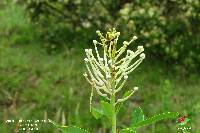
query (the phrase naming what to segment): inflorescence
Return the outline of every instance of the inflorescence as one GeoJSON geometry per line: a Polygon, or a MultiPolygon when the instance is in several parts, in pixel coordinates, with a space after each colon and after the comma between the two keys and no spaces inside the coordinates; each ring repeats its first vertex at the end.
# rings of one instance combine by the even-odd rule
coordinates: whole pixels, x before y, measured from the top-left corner
{"type": "MultiPolygon", "coordinates": [[[[132,72],[144,59],[145,58],[145,54],[143,53],[144,49],[143,46],[138,46],[136,51],[134,52],[131,50],[126,50],[129,45],[137,39],[137,37],[133,36],[131,40],[128,42],[129,41],[124,41],[122,47],[117,50],[117,42],[121,32],[117,32],[114,28],[113,30],[110,30],[104,37],[103,35],[100,31],[96,31],[97,35],[99,36],[101,41],[99,43],[97,40],[93,40],[93,43],[95,48],[94,50],[90,49],[85,49],[86,57],[84,60],[87,68],[87,73],[83,74],[87,80],[89,82],[99,95],[109,100],[110,100],[110,96],[114,95],[120,91],[122,89],[126,82],[128,78],[128,74],[132,72]],[[100,51],[97,49],[97,45],[101,45],[103,49],[103,56],[100,56],[100,51]],[[140,57],[134,62],[132,61],[138,56],[140,57]],[[94,57],[93,51],[94,51],[96,55],[94,57]]],[[[134,92],[138,90],[138,87],[134,87],[134,88],[128,96],[124,98],[116,100],[116,104],[122,102],[128,99],[134,92]]],[[[93,89],[92,91],[91,98],[93,95],[93,89]]]]}

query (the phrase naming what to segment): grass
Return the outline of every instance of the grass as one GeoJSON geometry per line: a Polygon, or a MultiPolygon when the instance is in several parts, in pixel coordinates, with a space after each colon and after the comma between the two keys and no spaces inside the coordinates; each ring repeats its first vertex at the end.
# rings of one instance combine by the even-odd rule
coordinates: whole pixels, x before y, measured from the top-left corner
{"type": "MultiPolygon", "coordinates": [[[[61,123],[62,120],[67,125],[77,125],[95,131],[99,130],[104,130],[101,121],[94,120],[90,115],[89,110],[89,97],[90,87],[85,81],[82,75],[85,69],[82,59],[84,58],[83,51],[85,50],[79,50],[71,49],[56,55],[49,55],[47,54],[37,46],[32,45],[20,46],[6,45],[1,42],[1,52],[0,57],[1,61],[0,66],[0,103],[1,108],[0,112],[0,116],[4,121],[9,118],[22,119],[40,119],[49,118],[61,123]]],[[[122,127],[129,122],[131,111],[135,106],[141,106],[144,110],[145,114],[150,115],[168,110],[171,111],[177,111],[183,114],[188,114],[191,119],[193,130],[197,133],[200,129],[198,128],[200,101],[199,97],[200,89],[199,75],[192,74],[187,77],[181,77],[177,73],[167,72],[167,68],[159,63],[155,64],[147,61],[132,74],[126,87],[126,89],[130,88],[136,85],[140,87],[139,91],[127,103],[120,114],[118,119],[120,119],[118,125],[122,127]]],[[[141,132],[155,130],[155,132],[171,132],[175,131],[175,121],[171,122],[164,122],[155,124],[156,128],[150,127],[141,131],[141,132]]],[[[41,125],[41,132],[50,132],[55,131],[48,126],[41,125]]],[[[11,131],[8,125],[4,132],[11,131]]]]}
{"type": "MultiPolygon", "coordinates": [[[[104,123],[100,120],[95,120],[91,115],[89,111],[89,104],[90,86],[85,80],[82,74],[85,70],[83,59],[84,59],[84,50],[76,48],[66,49],[60,53],[52,55],[47,54],[45,50],[39,44],[40,42],[36,38],[37,34],[35,34],[34,29],[26,19],[21,10],[13,8],[12,10],[0,10],[0,16],[1,20],[0,27],[0,33],[2,37],[0,41],[0,123],[3,123],[0,128],[0,132],[13,133],[18,128],[15,124],[9,125],[5,124],[5,120],[10,119],[34,119],[44,119],[48,118],[65,125],[76,125],[89,130],[92,132],[106,133],[108,132],[107,123],[104,123]],[[19,17],[8,15],[18,11],[19,17]],[[11,18],[5,20],[5,16],[11,16],[11,18]]],[[[182,67],[178,66],[179,69],[175,71],[161,61],[154,60],[151,55],[147,55],[147,59],[131,74],[128,83],[124,89],[128,89],[137,86],[141,89],[124,105],[118,118],[119,120],[118,127],[122,128],[129,123],[132,110],[137,106],[141,106],[145,114],[149,116],[166,111],[177,111],[181,114],[188,114],[188,116],[191,120],[192,132],[196,133],[200,132],[200,118],[200,96],[200,75],[193,73],[186,75],[182,74],[182,67]]],[[[165,121],[140,130],[141,133],[162,133],[177,132],[175,119],[174,121],[165,121]]],[[[58,132],[49,124],[40,124],[40,132],[45,133],[58,132]]],[[[84,46],[86,44],[80,44],[84,46]]]]}

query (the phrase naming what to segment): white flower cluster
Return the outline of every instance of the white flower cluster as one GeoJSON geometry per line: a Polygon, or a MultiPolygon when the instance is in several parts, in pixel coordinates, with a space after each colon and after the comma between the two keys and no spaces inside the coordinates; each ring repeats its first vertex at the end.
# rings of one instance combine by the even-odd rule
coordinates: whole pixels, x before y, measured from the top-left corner
{"type": "MultiPolygon", "coordinates": [[[[108,42],[106,45],[105,41],[109,39],[103,36],[100,32],[101,31],[97,31],[97,34],[100,36],[101,42],[97,42],[96,40],[93,40],[93,45],[94,43],[95,48],[94,50],[96,55],[94,56],[93,50],[91,49],[85,49],[86,57],[84,60],[86,64],[87,69],[87,73],[84,73],[84,75],[87,80],[97,92],[99,95],[104,97],[110,100],[110,95],[114,95],[122,89],[124,85],[128,78],[128,74],[132,72],[143,60],[145,58],[145,54],[141,52],[145,51],[144,50],[143,46],[138,46],[136,51],[134,52],[130,50],[126,50],[128,45],[137,39],[135,35],[129,42],[125,41],[123,42],[123,46],[117,50],[116,47],[117,41],[120,34],[120,32],[116,32],[115,30],[112,32],[108,32],[107,35],[111,37],[112,41],[108,42]],[[103,49],[103,56],[101,57],[97,48],[97,44],[98,44],[102,45],[103,49]],[[134,63],[133,61],[139,54],[139,59],[137,59],[134,63]],[[123,53],[127,54],[123,57],[121,57],[125,54],[123,53]]],[[[120,102],[122,102],[128,99],[134,92],[138,90],[138,87],[135,87],[130,94],[130,95],[125,98],[117,100],[116,104],[120,102]]]]}

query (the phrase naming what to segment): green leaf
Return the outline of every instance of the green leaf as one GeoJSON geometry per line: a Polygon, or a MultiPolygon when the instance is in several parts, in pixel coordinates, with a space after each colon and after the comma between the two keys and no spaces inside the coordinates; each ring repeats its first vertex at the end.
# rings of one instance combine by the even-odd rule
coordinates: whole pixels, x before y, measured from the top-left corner
{"type": "Polygon", "coordinates": [[[94,107],[92,107],[92,114],[96,119],[100,119],[103,115],[103,111],[98,109],[94,107]]]}
{"type": "Polygon", "coordinates": [[[132,129],[133,128],[136,128],[148,125],[156,122],[161,120],[168,119],[176,118],[179,114],[178,112],[167,112],[165,113],[159,114],[152,116],[154,117],[147,118],[147,119],[137,123],[138,124],[133,125],[132,129]]]}
{"type": "Polygon", "coordinates": [[[142,121],[144,121],[144,115],[142,109],[139,107],[137,107],[132,113],[131,127],[135,127],[136,124],[142,121]]]}
{"type": "Polygon", "coordinates": [[[122,133],[136,133],[136,130],[129,128],[125,128],[127,129],[123,129],[119,132],[122,133]]]}
{"type": "Polygon", "coordinates": [[[75,126],[68,126],[66,127],[62,127],[60,128],[62,132],[63,133],[89,133],[89,132],[85,130],[75,126]]]}
{"type": "Polygon", "coordinates": [[[88,131],[75,126],[62,126],[51,120],[49,120],[51,124],[52,123],[55,127],[59,128],[62,132],[63,133],[91,133],[89,132],[88,131]]]}
{"type": "Polygon", "coordinates": [[[115,111],[111,105],[111,104],[108,103],[104,101],[101,101],[101,105],[103,110],[104,115],[110,120],[112,120],[112,115],[113,117],[114,111],[115,111]]]}

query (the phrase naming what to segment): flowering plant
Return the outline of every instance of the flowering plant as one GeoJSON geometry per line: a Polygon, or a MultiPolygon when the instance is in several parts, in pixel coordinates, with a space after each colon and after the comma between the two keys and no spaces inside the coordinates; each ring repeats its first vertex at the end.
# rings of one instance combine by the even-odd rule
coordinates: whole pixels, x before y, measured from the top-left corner
{"type": "MultiPolygon", "coordinates": [[[[134,87],[134,89],[130,91],[130,94],[123,98],[115,100],[116,95],[123,87],[128,78],[128,74],[132,72],[143,60],[145,58],[145,54],[141,52],[145,51],[144,50],[143,46],[138,46],[136,53],[130,50],[127,50],[126,56],[124,58],[120,58],[120,57],[125,51],[128,45],[132,42],[138,38],[135,35],[129,42],[125,41],[124,40],[123,45],[118,51],[117,48],[117,41],[120,34],[120,32],[116,32],[115,28],[113,31],[108,32],[105,38],[98,30],[97,33],[102,41],[100,42],[95,41],[97,40],[93,40],[97,57],[95,58],[93,54],[92,49],[87,49],[85,50],[87,58],[84,59],[85,61],[88,72],[88,75],[86,72],[84,75],[87,80],[96,91],[98,94],[108,100],[113,102],[113,106],[115,106],[121,102],[123,102],[127,100],[134,92],[138,90],[138,87],[134,87]],[[97,48],[97,44],[101,45],[103,47],[103,51],[104,55],[101,59],[99,52],[97,48]],[[139,55],[141,56],[140,57],[135,63],[131,64],[132,60],[138,56],[139,55]]],[[[93,93],[92,89],[91,98],[90,99],[92,100],[93,93]]],[[[91,105],[91,100],[90,103],[91,105]]],[[[91,106],[90,109],[91,111],[91,106]]]]}
{"type": "MultiPolygon", "coordinates": [[[[100,39],[100,42],[96,40],[93,40],[94,47],[94,51],[93,53],[93,49],[85,49],[86,57],[84,60],[86,65],[87,72],[83,74],[86,79],[92,87],[90,99],[90,110],[95,118],[99,119],[104,116],[108,119],[112,126],[112,133],[116,133],[119,132],[119,129],[117,129],[117,115],[123,102],[129,99],[134,93],[134,92],[138,90],[138,87],[135,87],[131,90],[123,90],[123,87],[128,80],[128,76],[145,58],[144,50],[143,46],[138,46],[136,51],[134,52],[131,50],[127,50],[128,46],[138,38],[134,35],[131,40],[123,42],[123,46],[118,49],[118,45],[117,44],[120,33],[113,29],[108,31],[105,36],[99,31],[96,32],[100,39]],[[103,100],[99,101],[101,106],[97,108],[92,105],[92,101],[94,94],[94,90],[103,100]],[[102,51],[98,51],[98,45],[102,46],[102,51]],[[120,92],[125,92],[123,96],[120,97],[120,92]],[[135,62],[133,61],[135,58],[139,58],[135,62]],[[93,54],[94,53],[96,54],[96,56],[93,54]]],[[[136,133],[137,129],[163,119],[176,118],[179,114],[176,112],[168,112],[160,114],[155,115],[149,118],[145,118],[142,109],[139,107],[133,111],[133,113],[130,127],[125,128],[120,130],[121,133],[136,133]]],[[[88,131],[75,127],[68,127],[70,126],[64,127],[60,126],[54,123],[58,127],[65,133],[69,133],[73,131],[76,131],[80,133],[84,133],[88,132],[88,131]]]]}

